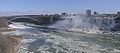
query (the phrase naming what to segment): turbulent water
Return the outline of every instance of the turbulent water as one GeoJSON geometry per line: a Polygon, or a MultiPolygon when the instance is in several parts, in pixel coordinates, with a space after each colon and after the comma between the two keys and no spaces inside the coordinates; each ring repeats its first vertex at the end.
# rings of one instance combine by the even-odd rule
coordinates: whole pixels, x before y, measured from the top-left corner
{"type": "Polygon", "coordinates": [[[116,24],[114,18],[110,18],[104,17],[103,18],[99,17],[93,17],[79,16],[70,16],[68,17],[64,17],[67,19],[60,21],[59,21],[51,26],[50,27],[58,28],[63,29],[69,30],[72,31],[78,31],[82,32],[80,31],[84,32],[97,33],[97,32],[100,33],[102,31],[111,31],[111,30],[116,24]]]}
{"type": "Polygon", "coordinates": [[[22,44],[19,51],[21,53],[120,53],[120,39],[119,35],[107,34],[102,34],[104,33],[99,34],[95,33],[97,34],[91,33],[84,33],[82,32],[81,31],[90,32],[88,31],[95,32],[97,31],[94,30],[98,30],[97,32],[101,32],[99,31],[101,29],[105,31],[106,29],[106,31],[111,30],[111,29],[114,25],[114,21],[113,19],[109,19],[103,18],[102,19],[98,17],[99,18],[89,18],[85,17],[87,18],[76,17],[72,16],[73,17],[69,17],[64,20],[60,21],[59,21],[56,23],[47,27],[41,26],[36,25],[27,23],[14,23],[10,25],[9,26],[16,29],[16,31],[9,33],[12,34],[17,34],[22,35],[23,39],[22,40],[22,44]],[[75,31],[80,31],[80,32],[74,32],[75,31]]]}

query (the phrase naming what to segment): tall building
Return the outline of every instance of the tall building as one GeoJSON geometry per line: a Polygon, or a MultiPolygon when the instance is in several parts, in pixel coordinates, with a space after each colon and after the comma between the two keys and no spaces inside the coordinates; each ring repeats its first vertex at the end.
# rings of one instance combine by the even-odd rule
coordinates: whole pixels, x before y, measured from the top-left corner
{"type": "Polygon", "coordinates": [[[86,10],[86,14],[87,16],[91,16],[91,10],[86,10]]]}
{"type": "Polygon", "coordinates": [[[98,15],[98,12],[94,11],[94,15],[98,15]]]}

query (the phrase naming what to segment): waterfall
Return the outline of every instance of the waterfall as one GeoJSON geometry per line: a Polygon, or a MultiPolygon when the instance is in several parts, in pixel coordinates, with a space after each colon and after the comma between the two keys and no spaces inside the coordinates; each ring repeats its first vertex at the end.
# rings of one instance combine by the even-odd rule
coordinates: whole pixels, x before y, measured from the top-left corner
{"type": "Polygon", "coordinates": [[[48,27],[51,27],[61,29],[73,31],[79,31],[90,32],[94,32],[107,31],[111,31],[111,27],[112,29],[115,25],[115,21],[114,18],[104,17],[88,17],[81,15],[76,15],[78,16],[73,16],[61,17],[66,19],[62,20],[61,20],[54,24],[48,27]]]}

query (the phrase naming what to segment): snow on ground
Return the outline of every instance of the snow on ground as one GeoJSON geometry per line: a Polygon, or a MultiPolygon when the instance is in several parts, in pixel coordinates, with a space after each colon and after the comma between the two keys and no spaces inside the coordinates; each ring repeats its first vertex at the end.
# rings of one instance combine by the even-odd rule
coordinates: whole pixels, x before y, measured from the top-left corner
{"type": "Polygon", "coordinates": [[[14,28],[21,29],[32,28],[32,27],[25,26],[24,23],[12,23],[14,24],[10,24],[9,27],[14,28]]]}

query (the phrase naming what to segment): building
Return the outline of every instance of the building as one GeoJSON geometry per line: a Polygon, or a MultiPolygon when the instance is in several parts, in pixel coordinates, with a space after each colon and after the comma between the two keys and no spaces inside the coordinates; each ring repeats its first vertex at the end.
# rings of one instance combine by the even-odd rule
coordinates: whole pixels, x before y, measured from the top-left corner
{"type": "Polygon", "coordinates": [[[91,10],[86,10],[86,14],[87,16],[91,16],[91,10]]]}
{"type": "Polygon", "coordinates": [[[94,11],[94,15],[98,15],[98,12],[94,11]]]}
{"type": "Polygon", "coordinates": [[[62,16],[67,16],[67,13],[62,13],[62,16]]]}

